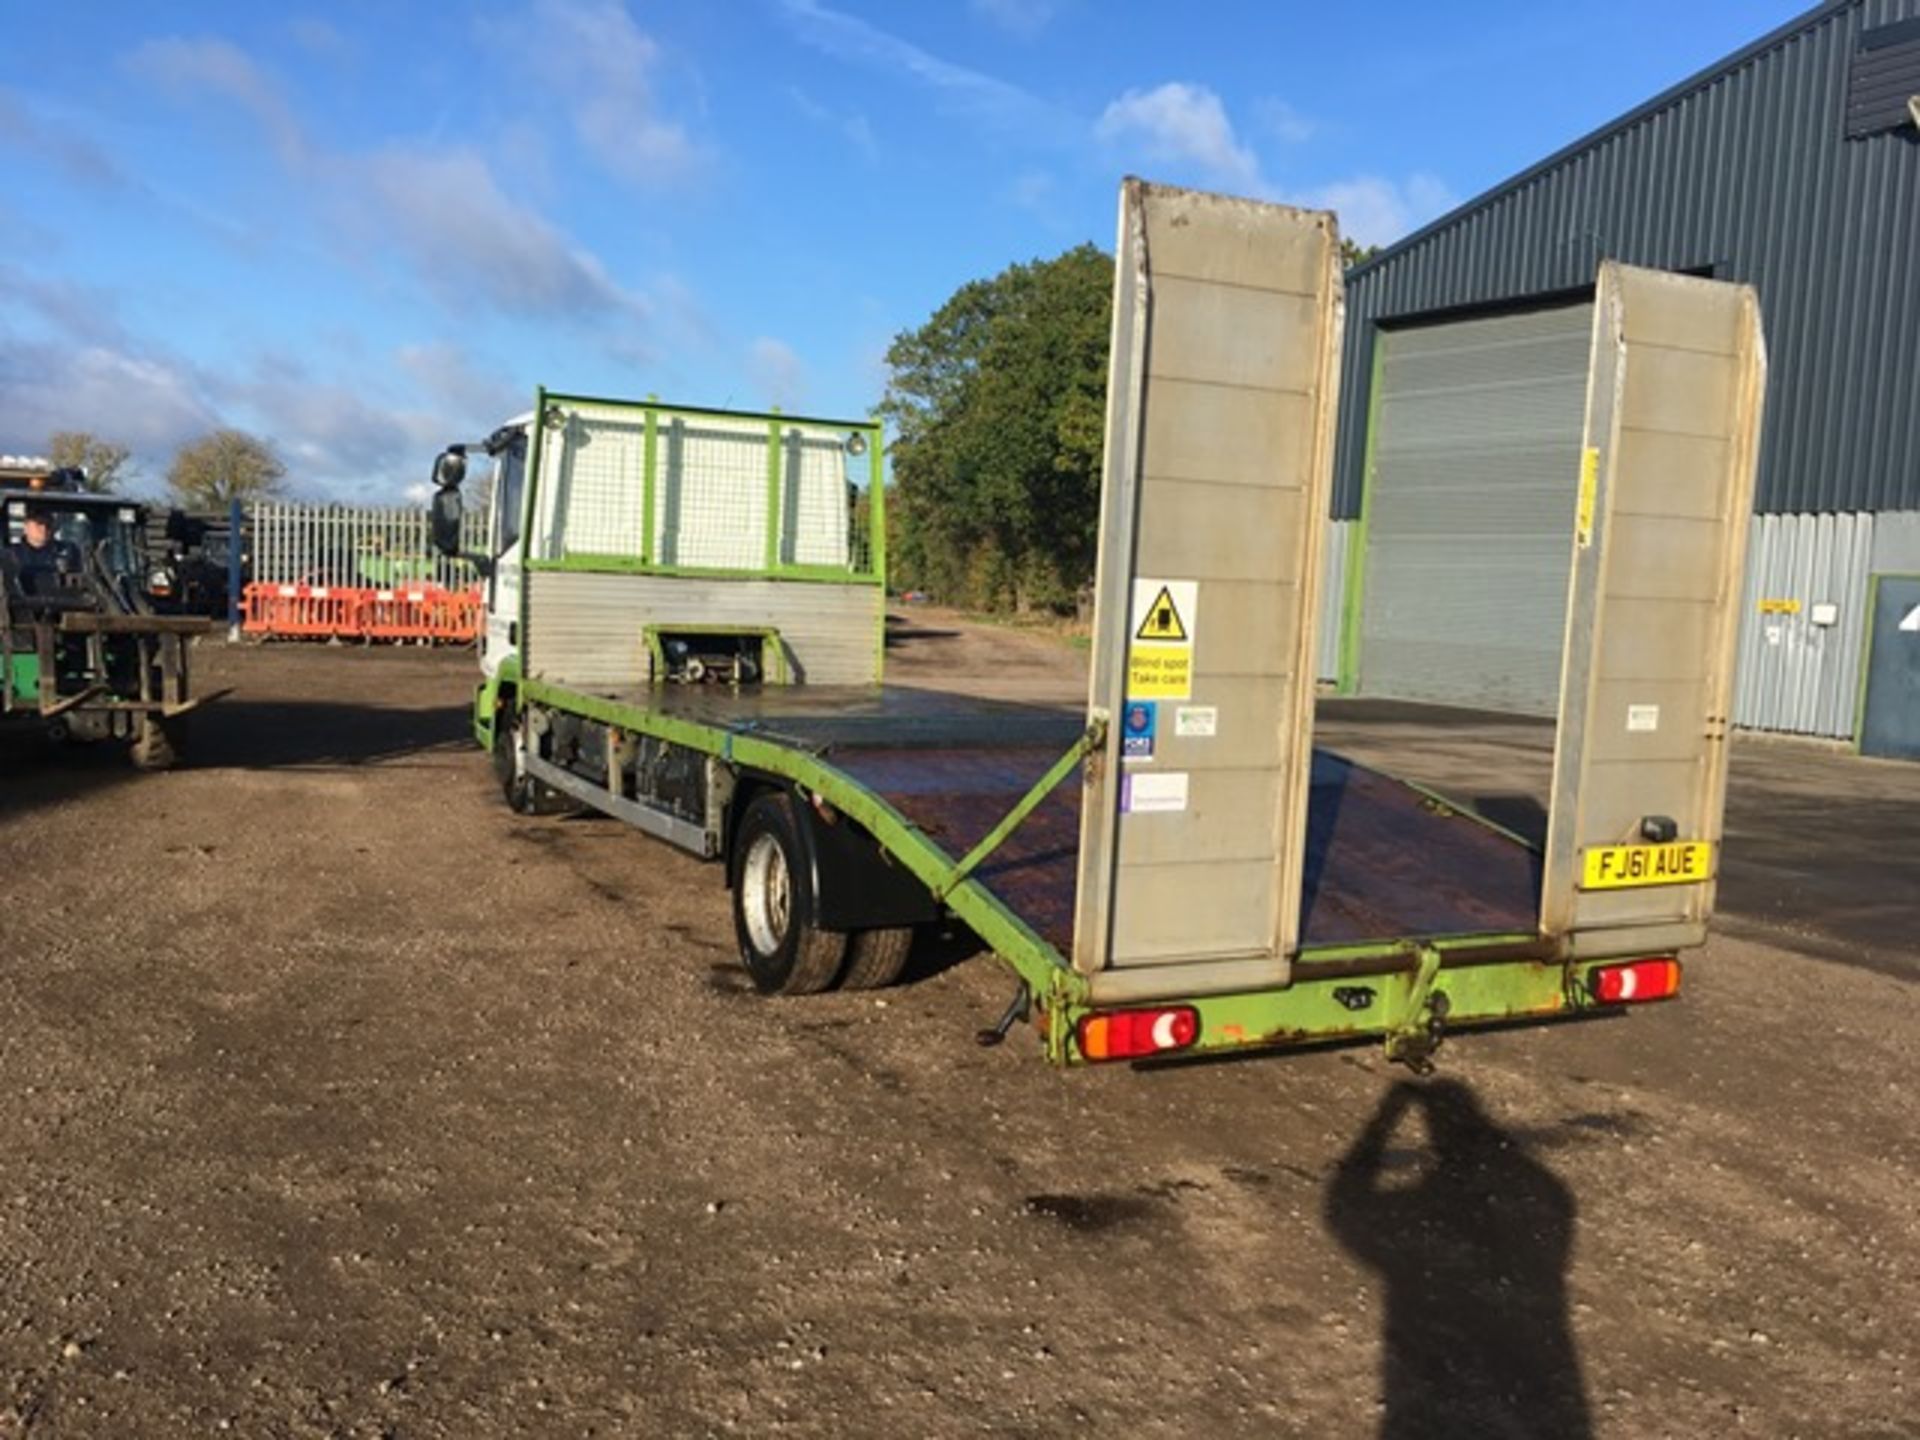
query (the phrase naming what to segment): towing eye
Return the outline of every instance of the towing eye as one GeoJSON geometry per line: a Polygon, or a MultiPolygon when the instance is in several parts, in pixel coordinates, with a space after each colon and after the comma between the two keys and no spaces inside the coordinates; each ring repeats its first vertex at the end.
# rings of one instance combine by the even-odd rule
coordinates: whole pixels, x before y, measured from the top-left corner
{"type": "Polygon", "coordinates": [[[1438,949],[1424,945],[1419,948],[1419,962],[1402,1019],[1386,1033],[1384,1047],[1388,1060],[1405,1064],[1418,1076],[1431,1075],[1435,1068],[1432,1057],[1444,1041],[1443,1026],[1450,1007],[1448,995],[1433,988],[1443,959],[1438,949]]]}

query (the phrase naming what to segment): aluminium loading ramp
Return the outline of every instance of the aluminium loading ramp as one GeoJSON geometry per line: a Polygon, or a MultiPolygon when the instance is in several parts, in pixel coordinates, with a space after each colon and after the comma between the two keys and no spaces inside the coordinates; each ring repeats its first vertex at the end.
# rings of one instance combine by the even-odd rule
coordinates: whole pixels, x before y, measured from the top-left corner
{"type": "MultiPolygon", "coordinates": [[[[672,685],[601,693],[624,711],[634,730],[653,730],[647,715],[708,731],[710,750],[724,754],[728,741],[749,738],[789,749],[887,806],[955,864],[985,839],[1079,739],[1083,722],[1076,712],[906,687],[769,686],[754,690],[672,685]]],[[[1421,789],[1319,750],[1313,755],[1299,927],[1306,961],[1314,950],[1356,947],[1390,949],[1411,940],[1533,936],[1537,926],[1542,861],[1536,849],[1421,789]]],[[[1054,952],[1053,963],[1065,969],[1073,942],[1082,788],[1076,767],[977,865],[971,876],[1054,952]]]]}

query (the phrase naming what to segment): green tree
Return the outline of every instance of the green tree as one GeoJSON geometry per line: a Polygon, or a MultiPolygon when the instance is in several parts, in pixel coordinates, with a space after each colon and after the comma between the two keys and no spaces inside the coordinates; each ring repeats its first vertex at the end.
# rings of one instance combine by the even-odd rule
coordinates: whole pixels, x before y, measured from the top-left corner
{"type": "Polygon", "coordinates": [[[1111,259],[1089,244],[1050,260],[1022,264],[960,287],[920,329],[898,335],[886,355],[891,374],[881,408],[894,424],[893,470],[896,486],[889,498],[897,581],[974,608],[1071,611],[1092,576],[1096,545],[1112,271],[1111,259]]]}
{"type": "Polygon", "coordinates": [[[1350,237],[1342,236],[1340,244],[1343,268],[1351,269],[1380,253],[1381,247],[1377,245],[1362,246],[1350,237]]]}
{"type": "Polygon", "coordinates": [[[244,503],[279,494],[286,468],[268,443],[237,429],[221,429],[183,445],[173,459],[166,478],[175,499],[183,508],[195,510],[222,510],[237,498],[244,503]]]}
{"type": "Polygon", "coordinates": [[[48,442],[48,456],[55,468],[74,468],[83,471],[88,491],[102,493],[112,491],[118,482],[130,477],[128,466],[130,451],[126,445],[97,437],[88,431],[54,431],[48,442]]]}

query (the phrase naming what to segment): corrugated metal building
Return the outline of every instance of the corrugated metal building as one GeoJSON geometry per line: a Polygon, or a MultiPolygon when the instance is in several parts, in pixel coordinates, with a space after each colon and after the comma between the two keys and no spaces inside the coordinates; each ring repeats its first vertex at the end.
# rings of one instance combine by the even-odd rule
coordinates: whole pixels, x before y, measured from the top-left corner
{"type": "Polygon", "coordinates": [[[1555,700],[1594,277],[1602,258],[1753,283],[1761,295],[1770,351],[1770,383],[1749,582],[1738,721],[1752,727],[1849,738],[1855,731],[1871,574],[1919,571],[1920,453],[1920,97],[1920,33],[1920,0],[1831,0],[1351,270],[1334,516],[1349,539],[1337,651],[1339,678],[1349,691],[1549,713],[1555,700]]]}

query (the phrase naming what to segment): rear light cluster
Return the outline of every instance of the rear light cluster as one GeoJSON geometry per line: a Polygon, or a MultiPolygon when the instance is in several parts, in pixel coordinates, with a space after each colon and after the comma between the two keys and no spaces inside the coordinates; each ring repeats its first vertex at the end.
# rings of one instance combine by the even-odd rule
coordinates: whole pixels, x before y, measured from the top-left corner
{"type": "Polygon", "coordinates": [[[1679,992],[1681,969],[1679,962],[1672,958],[1653,958],[1599,967],[1589,973],[1588,983],[1593,999],[1602,1004],[1632,1003],[1670,998],[1679,992]]]}
{"type": "Polygon", "coordinates": [[[1191,1047],[1200,1036],[1198,1011],[1190,1005],[1088,1014],[1078,1022],[1077,1035],[1080,1054],[1088,1061],[1122,1060],[1170,1053],[1191,1047]]]}

